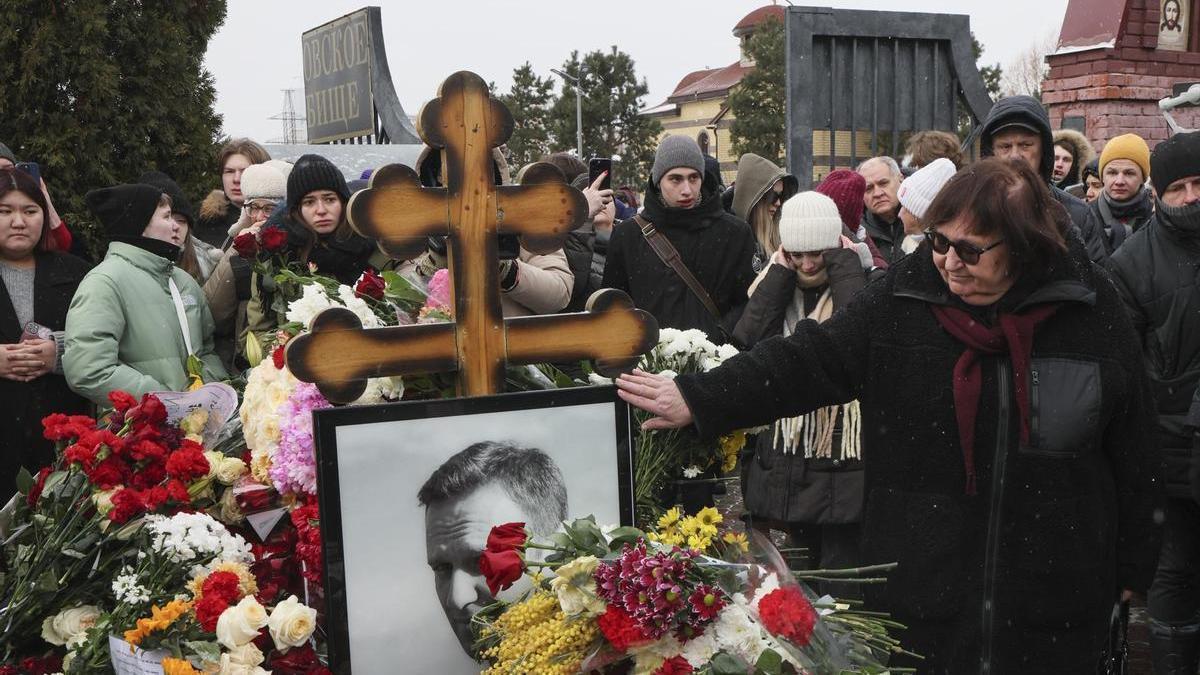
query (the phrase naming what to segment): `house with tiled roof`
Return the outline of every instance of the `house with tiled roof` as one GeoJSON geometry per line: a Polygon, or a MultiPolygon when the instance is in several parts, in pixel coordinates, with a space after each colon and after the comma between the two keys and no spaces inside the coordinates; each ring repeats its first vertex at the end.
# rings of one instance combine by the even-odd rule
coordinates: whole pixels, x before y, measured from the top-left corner
{"type": "Polygon", "coordinates": [[[746,56],[746,43],[757,27],[769,18],[783,23],[786,7],[773,4],[755,9],[738,22],[733,30],[733,35],[741,41],[741,59],[725,67],[698,70],[687,74],[679,82],[670,96],[662,103],[642,111],[642,115],[657,117],[664,128],[664,134],[696,136],[702,132],[707,133],[710,139],[709,152],[719,159],[726,183],[732,181],[736,173],[737,156],[732,153],[732,144],[729,131],[733,118],[727,103],[729,93],[756,64],[746,56]]]}

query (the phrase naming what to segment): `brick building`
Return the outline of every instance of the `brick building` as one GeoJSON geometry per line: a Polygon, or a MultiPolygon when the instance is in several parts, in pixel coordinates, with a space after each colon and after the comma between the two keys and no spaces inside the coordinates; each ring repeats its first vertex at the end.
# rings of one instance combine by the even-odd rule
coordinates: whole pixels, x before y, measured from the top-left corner
{"type": "MultiPolygon", "coordinates": [[[[1066,127],[1079,130],[1088,137],[1099,152],[1108,139],[1129,131],[1143,136],[1152,147],[1171,134],[1157,104],[1160,99],[1173,95],[1175,86],[1200,81],[1200,0],[1069,0],[1057,51],[1046,58],[1051,70],[1042,88],[1042,98],[1055,128],[1066,127]]],[[[1174,119],[1185,128],[1200,127],[1200,107],[1184,107],[1173,112],[1174,119]]]]}

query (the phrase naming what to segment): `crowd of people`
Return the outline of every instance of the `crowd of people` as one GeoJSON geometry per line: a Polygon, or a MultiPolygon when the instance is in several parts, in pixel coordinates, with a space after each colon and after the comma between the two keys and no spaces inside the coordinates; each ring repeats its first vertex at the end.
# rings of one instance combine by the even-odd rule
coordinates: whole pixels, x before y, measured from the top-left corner
{"type": "MultiPolygon", "coordinates": [[[[1017,95],[996,102],[975,139],[980,160],[970,162],[957,135],[931,130],[911,135],[903,158],[880,156],[826,174],[811,191],[769,158],[744,154],[729,186],[702,144],[685,136],[664,136],[642,190],[606,190],[577,156],[558,152],[512,173],[500,151],[493,156],[497,183],[560,180],[583,191],[589,217],[560,250],[542,255],[519,249],[500,261],[500,290],[505,316],[579,311],[598,288],[620,288],[664,327],[698,329],[745,352],[709,373],[670,379],[638,371],[617,380],[622,398],[657,415],[647,428],[692,427],[703,436],[767,424],[742,454],[741,483],[748,525],[763,532],[783,531],[818,568],[899,562],[887,585],[847,589],[907,625],[901,641],[924,658],[920,672],[1092,672],[1107,649],[1113,603],[1147,594],[1156,673],[1195,673],[1200,649],[1200,475],[1195,439],[1200,422],[1200,286],[1200,132],[1179,134],[1153,149],[1135,133],[1112,138],[1097,154],[1081,133],[1054,129],[1037,99],[1017,95]]],[[[392,260],[347,223],[347,202],[365,180],[351,181],[319,154],[281,162],[252,140],[234,139],[216,157],[222,184],[194,206],[172,177],[157,171],[87,193],[86,203],[109,244],[95,267],[75,256],[80,246],[54,208],[48,188],[0,144],[0,376],[8,450],[0,458],[0,497],[8,499],[21,466],[36,471],[53,452],[38,430],[43,415],[107,407],[109,392],[179,391],[245,371],[247,346],[282,325],[272,287],[231,244],[238,234],[274,225],[283,230],[290,259],[348,285],[368,271],[393,270],[422,285],[447,264],[446,242],[434,239],[412,260],[392,260]]],[[[413,168],[430,187],[440,183],[440,156],[427,151],[413,168]]]]}

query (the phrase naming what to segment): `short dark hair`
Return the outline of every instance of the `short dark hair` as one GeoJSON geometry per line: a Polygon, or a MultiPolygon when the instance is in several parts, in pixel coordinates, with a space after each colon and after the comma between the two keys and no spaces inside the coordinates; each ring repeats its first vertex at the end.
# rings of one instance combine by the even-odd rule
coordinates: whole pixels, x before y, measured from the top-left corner
{"type": "Polygon", "coordinates": [[[1053,196],[1046,183],[1022,160],[1015,159],[985,158],[958,171],[938,193],[926,212],[923,222],[931,229],[962,217],[969,221],[971,231],[982,236],[999,235],[1006,242],[1015,271],[1050,264],[1063,256],[1066,251],[1065,234],[1070,224],[1069,215],[1053,196]]]}
{"type": "Polygon", "coordinates": [[[906,153],[910,155],[910,165],[916,168],[924,167],[939,158],[946,158],[953,162],[956,169],[962,166],[963,158],[958,137],[950,132],[934,130],[916,132],[908,140],[906,144],[906,153]]]}
{"type": "Polygon", "coordinates": [[[571,183],[575,178],[581,174],[588,174],[588,166],[581,159],[570,153],[566,152],[557,152],[545,156],[538,160],[538,161],[552,164],[562,171],[568,183],[571,183]]]}
{"type": "Polygon", "coordinates": [[[567,493],[561,471],[551,458],[539,449],[522,447],[502,442],[485,441],[473,444],[451,457],[435,470],[418,492],[418,502],[425,507],[450,499],[467,495],[488,484],[498,483],[531,518],[527,524],[531,532],[544,536],[555,531],[567,516],[567,493]]]}

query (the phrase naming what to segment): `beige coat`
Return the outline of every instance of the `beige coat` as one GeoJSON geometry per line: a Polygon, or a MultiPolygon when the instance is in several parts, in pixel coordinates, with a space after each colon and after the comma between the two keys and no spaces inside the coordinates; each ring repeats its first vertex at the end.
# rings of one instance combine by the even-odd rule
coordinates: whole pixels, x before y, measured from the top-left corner
{"type": "MultiPolygon", "coordinates": [[[[512,290],[500,292],[503,316],[511,317],[557,313],[564,309],[570,301],[574,280],[565,252],[561,249],[545,255],[534,254],[522,248],[518,260],[518,282],[512,290]]],[[[429,277],[424,277],[418,272],[416,262],[411,260],[401,262],[393,268],[398,272],[411,280],[419,282],[423,286],[427,284],[429,277]]]]}

